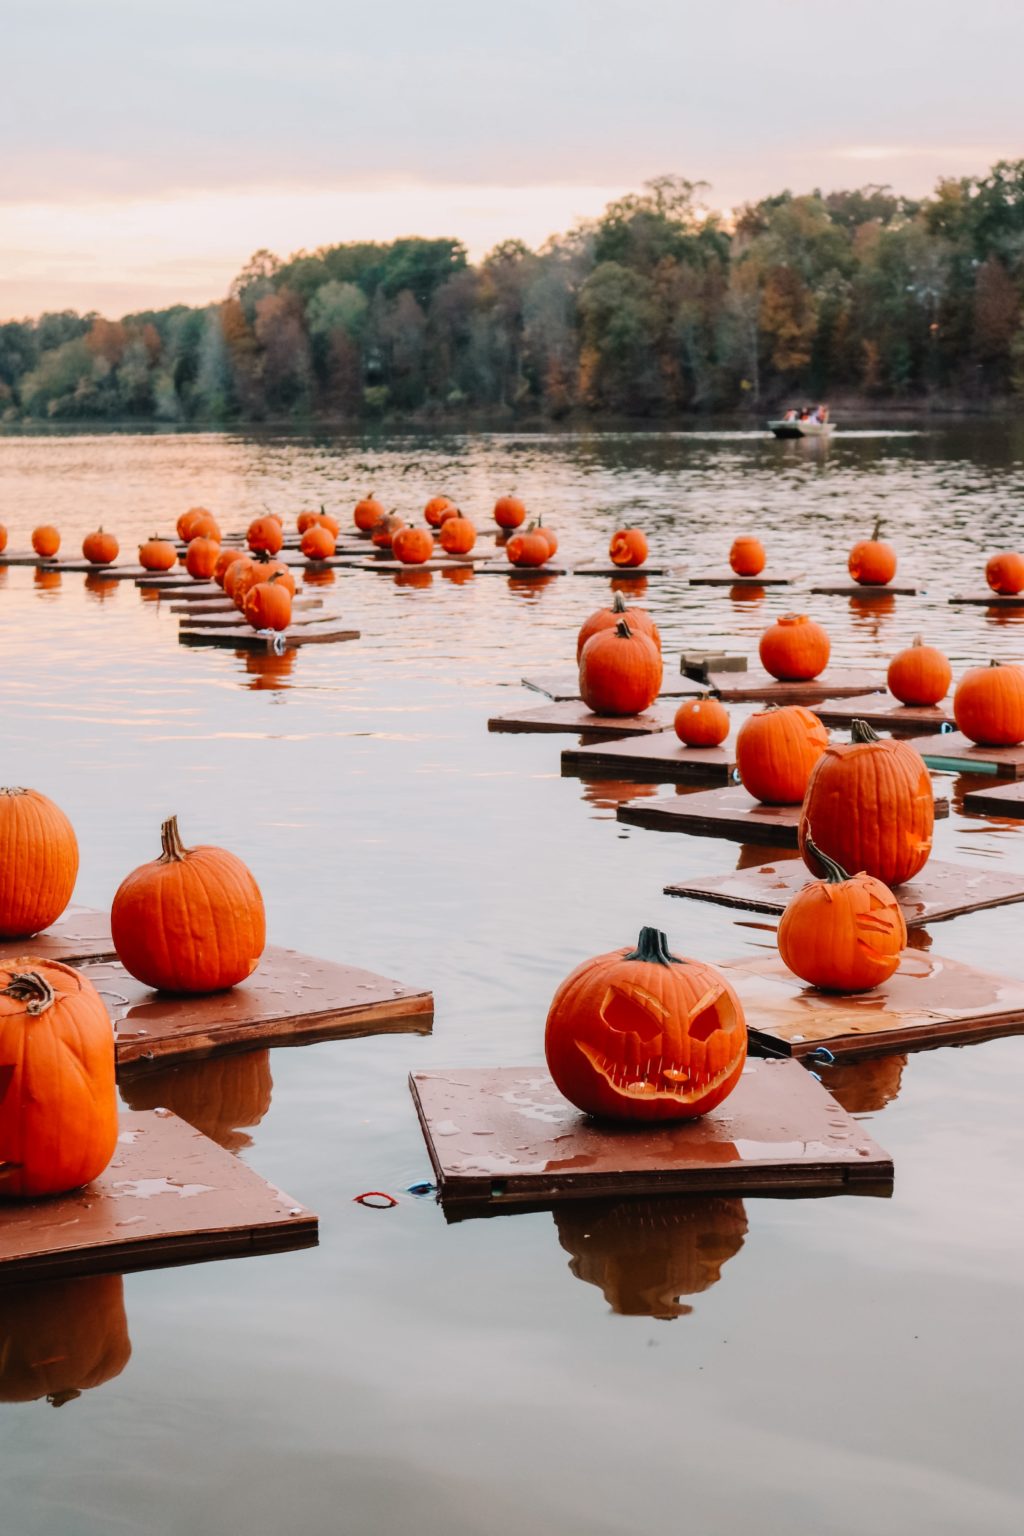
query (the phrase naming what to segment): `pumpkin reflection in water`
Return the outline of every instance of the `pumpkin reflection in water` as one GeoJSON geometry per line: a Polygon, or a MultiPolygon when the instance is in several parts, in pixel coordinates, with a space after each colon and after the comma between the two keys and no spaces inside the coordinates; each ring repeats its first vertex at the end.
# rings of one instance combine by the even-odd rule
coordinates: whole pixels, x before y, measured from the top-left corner
{"type": "Polygon", "coordinates": [[[179,1065],[125,1081],[120,1090],[126,1103],[132,1110],[168,1109],[234,1155],[252,1145],[252,1138],[244,1132],[259,1125],[270,1107],[273,1084],[268,1050],[260,1050],[179,1065]]]}
{"type": "Polygon", "coordinates": [[[102,603],[115,595],[120,585],[120,580],[89,573],[84,577],[84,589],[89,595],[91,600],[102,603]]]}
{"type": "Polygon", "coordinates": [[[49,592],[59,590],[62,584],[62,573],[58,570],[45,570],[37,567],[34,572],[34,586],[36,590],[49,592]]]}
{"type": "Polygon", "coordinates": [[[396,587],[418,589],[429,588],[433,583],[433,573],[412,567],[407,570],[394,573],[393,582],[396,587]]]}
{"type": "Polygon", "coordinates": [[[131,1350],[124,1307],[122,1276],[111,1274],[0,1287],[0,1402],[15,1403],[44,1399],[57,1408],[119,1376],[129,1361],[131,1350]]]}
{"type": "Polygon", "coordinates": [[[598,778],[593,780],[581,779],[582,798],[584,803],[611,814],[605,817],[594,818],[615,820],[615,812],[619,806],[647,797],[658,797],[662,792],[662,786],[655,782],[647,783],[635,780],[620,781],[598,778]]]}
{"type": "Polygon", "coordinates": [[[576,1278],[599,1288],[614,1313],[625,1316],[645,1316],[666,1320],[690,1314],[694,1309],[681,1299],[707,1291],[720,1280],[723,1266],[741,1250],[749,1226],[742,1199],[696,1195],[633,1199],[616,1202],[565,1202],[553,1212],[561,1246],[570,1256],[569,1270],[576,1278]]]}
{"type": "Polygon", "coordinates": [[[823,1084],[847,1113],[858,1114],[878,1111],[897,1098],[900,1089],[902,1074],[907,1062],[906,1054],[891,1054],[821,1069],[823,1084]]]}
{"type": "Polygon", "coordinates": [[[279,691],[287,688],[295,666],[297,651],[292,649],[280,653],[247,651],[234,653],[243,661],[247,680],[245,687],[255,691],[279,691]]]}

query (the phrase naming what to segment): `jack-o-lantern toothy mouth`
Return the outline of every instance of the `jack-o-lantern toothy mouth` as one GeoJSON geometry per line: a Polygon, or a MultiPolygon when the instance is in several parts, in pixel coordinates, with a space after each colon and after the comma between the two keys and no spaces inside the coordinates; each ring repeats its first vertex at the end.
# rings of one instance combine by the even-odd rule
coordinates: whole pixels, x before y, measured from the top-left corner
{"type": "Polygon", "coordinates": [[[648,1100],[667,1099],[680,1103],[692,1103],[724,1084],[735,1070],[737,1062],[731,1061],[717,1074],[695,1073],[684,1063],[665,1062],[663,1057],[649,1060],[643,1069],[611,1059],[593,1047],[577,1040],[577,1047],[593,1069],[614,1092],[626,1098],[648,1100]]]}

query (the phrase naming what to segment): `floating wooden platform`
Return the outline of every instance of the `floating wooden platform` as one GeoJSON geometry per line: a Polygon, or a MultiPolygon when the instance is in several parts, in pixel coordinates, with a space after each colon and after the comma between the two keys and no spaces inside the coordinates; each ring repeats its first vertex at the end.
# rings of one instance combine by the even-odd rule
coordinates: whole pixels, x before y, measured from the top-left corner
{"type": "Polygon", "coordinates": [[[0,1282],[156,1267],[314,1246],[318,1238],[318,1217],[263,1180],[244,1163],[163,1108],[146,1112],[122,1111],[119,1142],[111,1165],[95,1182],[72,1194],[43,1200],[8,1202],[0,1222],[0,1282]]]}
{"type": "Polygon", "coordinates": [[[969,812],[1013,819],[1024,819],[1024,783],[1013,783],[981,790],[970,791],[964,795],[964,809],[969,812]]]}
{"type": "MultiPolygon", "coordinates": [[[[616,818],[621,822],[646,828],[724,838],[746,843],[763,843],[776,848],[797,847],[801,805],[772,806],[760,803],[741,785],[697,793],[671,796],[617,807],[616,818]]],[[[935,815],[940,818],[949,815],[949,798],[936,796],[935,815]]]]}
{"type": "Polygon", "coordinates": [[[70,963],[82,960],[111,958],[115,954],[108,913],[73,904],[50,928],[29,938],[0,940],[0,960],[6,961],[27,956],[70,963]]]}
{"type": "MultiPolygon", "coordinates": [[[[356,569],[372,570],[386,574],[447,571],[466,568],[478,569],[472,560],[454,557],[438,556],[419,563],[404,562],[393,559],[376,558],[361,561],[356,569]]],[[[516,568],[509,567],[510,572],[516,568]]]]}
{"type": "Polygon", "coordinates": [[[865,695],[848,699],[827,699],[811,708],[827,726],[849,727],[854,719],[861,719],[870,725],[900,736],[913,735],[922,731],[938,731],[953,724],[952,703],[949,699],[935,706],[905,706],[887,693],[865,695]]]}
{"type": "Polygon", "coordinates": [[[572,567],[572,574],[578,576],[628,580],[635,579],[681,575],[685,570],[685,564],[654,561],[649,561],[639,566],[618,566],[612,563],[596,564],[582,564],[572,567]]]}
{"type": "Polygon", "coordinates": [[[858,670],[841,668],[829,669],[813,680],[796,682],[780,682],[758,667],[747,672],[726,671],[709,673],[706,686],[726,702],[757,702],[787,704],[792,703],[808,705],[826,700],[885,691],[885,678],[858,670]]]}
{"type": "MultiPolygon", "coordinates": [[[[207,630],[218,631],[236,629],[242,621],[238,609],[230,603],[228,608],[222,611],[212,605],[204,605],[199,612],[191,613],[180,622],[190,630],[207,630]]],[[[325,615],[323,611],[323,599],[306,599],[293,603],[292,627],[313,624],[340,623],[340,616],[325,615]]]]}
{"type": "Polygon", "coordinates": [[[749,587],[749,588],[790,585],[800,579],[800,575],[784,575],[767,571],[755,576],[738,575],[730,570],[719,569],[712,572],[688,576],[689,585],[701,585],[717,587],[749,587]]]}
{"type": "Polygon", "coordinates": [[[890,596],[916,596],[924,591],[923,586],[912,582],[894,581],[887,584],[861,584],[848,581],[840,582],[815,584],[809,588],[812,594],[839,596],[862,599],[883,599],[890,596]]]}
{"type": "Polygon", "coordinates": [[[474,567],[477,574],[511,577],[518,579],[541,579],[551,576],[563,576],[569,574],[569,567],[563,564],[548,563],[538,567],[516,566],[507,561],[496,561],[478,565],[474,567]]]}
{"type": "Polygon", "coordinates": [[[492,732],[517,733],[565,733],[612,739],[669,730],[673,727],[675,707],[655,704],[649,711],[637,716],[621,717],[597,715],[578,699],[553,703],[534,709],[522,709],[510,714],[492,717],[488,721],[488,730],[492,732]]]}
{"type": "Polygon", "coordinates": [[[561,755],[562,776],[605,776],[623,780],[634,776],[661,782],[700,782],[712,784],[729,784],[735,769],[734,741],[728,741],[720,747],[695,748],[684,746],[673,729],[653,734],[600,744],[564,749],[561,755]]]}
{"type": "Polygon", "coordinates": [[[1024,592],[1016,594],[998,594],[992,591],[966,593],[948,596],[947,601],[952,604],[992,607],[1016,608],[1024,607],[1024,592]]]}
{"type": "Polygon", "coordinates": [[[742,1000],[752,1040],[765,1049],[795,1057],[805,1056],[824,1046],[836,1057],[981,1041],[1024,1030],[1024,984],[981,972],[969,966],[922,951],[905,950],[898,969],[882,989],[850,996],[824,993],[806,986],[788,970],[775,951],[721,965],[742,1000]]]}
{"type": "MultiPolygon", "coordinates": [[[[1024,876],[999,868],[977,868],[931,859],[917,877],[894,890],[909,928],[992,907],[1024,901],[1024,876]]],[[[664,887],[666,894],[702,900],[725,906],[780,915],[794,895],[812,876],[800,859],[751,867],[718,876],[698,877],[664,887]]]]}
{"type": "MultiPolygon", "coordinates": [[[[567,670],[563,673],[538,674],[520,679],[524,686],[555,701],[580,700],[578,672],[567,670]]],[[[704,691],[703,684],[683,676],[676,680],[669,675],[664,678],[658,698],[677,699],[696,696],[704,691]]]]}
{"type": "Polygon", "coordinates": [[[215,582],[198,580],[181,571],[180,573],[156,574],[149,574],[136,579],[136,584],[140,589],[170,596],[178,600],[187,595],[189,600],[223,596],[223,591],[215,582]]]}
{"type": "Polygon", "coordinates": [[[960,732],[950,732],[933,736],[910,739],[909,744],[919,752],[930,770],[995,775],[1006,778],[1024,778],[1024,745],[1005,747],[977,746],[960,732]]]}
{"type": "Polygon", "coordinates": [[[360,630],[345,628],[339,620],[320,620],[306,623],[296,622],[283,631],[257,631],[243,623],[219,629],[211,629],[194,626],[183,620],[179,632],[179,643],[192,645],[220,645],[229,647],[280,652],[308,645],[341,642],[360,639],[360,630]]]}
{"type": "Polygon", "coordinates": [[[285,1045],[386,1033],[430,1033],[434,1007],[432,993],[366,971],[269,946],[253,976],[228,992],[179,996],[155,992],[131,978],[116,959],[83,964],[81,968],[100,992],[114,1020],[119,1077],[183,1059],[203,1057],[265,1045],[285,1045]]]}
{"type": "Polygon", "coordinates": [[[9,552],[5,550],[0,555],[0,567],[10,567],[14,566],[37,567],[43,566],[55,570],[62,570],[67,568],[66,562],[62,563],[58,557],[40,557],[33,552],[29,553],[21,552],[9,552]]]}
{"type": "Polygon", "coordinates": [[[699,1119],[664,1126],[623,1128],[584,1117],[561,1097],[544,1068],[469,1069],[411,1075],[410,1085],[443,1202],[470,1202],[489,1209],[599,1196],[710,1191],[738,1194],[777,1191],[792,1194],[889,1187],[893,1175],[892,1160],[807,1071],[791,1060],[750,1059],[735,1090],[724,1104],[699,1119]]]}
{"type": "Polygon", "coordinates": [[[87,574],[116,579],[136,579],[146,574],[143,567],[136,565],[122,567],[113,562],[106,564],[97,564],[83,558],[73,559],[44,559],[39,562],[43,569],[71,573],[87,574]]]}

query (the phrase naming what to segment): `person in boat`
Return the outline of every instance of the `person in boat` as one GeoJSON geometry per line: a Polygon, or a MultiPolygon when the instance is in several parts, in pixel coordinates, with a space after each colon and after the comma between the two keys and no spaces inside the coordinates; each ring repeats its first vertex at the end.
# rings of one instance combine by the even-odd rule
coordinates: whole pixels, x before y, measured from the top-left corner
{"type": "Polygon", "coordinates": [[[798,420],[804,422],[810,420],[811,416],[810,406],[805,406],[800,409],[798,420]]]}
{"type": "Polygon", "coordinates": [[[789,408],[784,415],[783,420],[787,422],[793,421],[797,419],[797,411],[793,408],[789,408]]]}

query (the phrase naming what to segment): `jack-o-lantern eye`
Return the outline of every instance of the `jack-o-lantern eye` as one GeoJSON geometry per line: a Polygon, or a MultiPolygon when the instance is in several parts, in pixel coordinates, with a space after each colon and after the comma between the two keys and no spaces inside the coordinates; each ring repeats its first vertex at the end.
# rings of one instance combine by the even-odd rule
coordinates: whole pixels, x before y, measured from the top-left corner
{"type": "Polygon", "coordinates": [[[716,1032],[730,1033],[736,1021],[735,1013],[726,997],[720,993],[715,996],[698,1012],[692,1017],[687,1030],[690,1039],[705,1044],[716,1032]]]}
{"type": "Polygon", "coordinates": [[[613,984],[608,987],[599,1009],[599,1018],[613,1033],[634,1036],[646,1043],[652,1043],[662,1035],[667,1013],[664,1004],[650,992],[640,987],[620,987],[613,984]]]}

